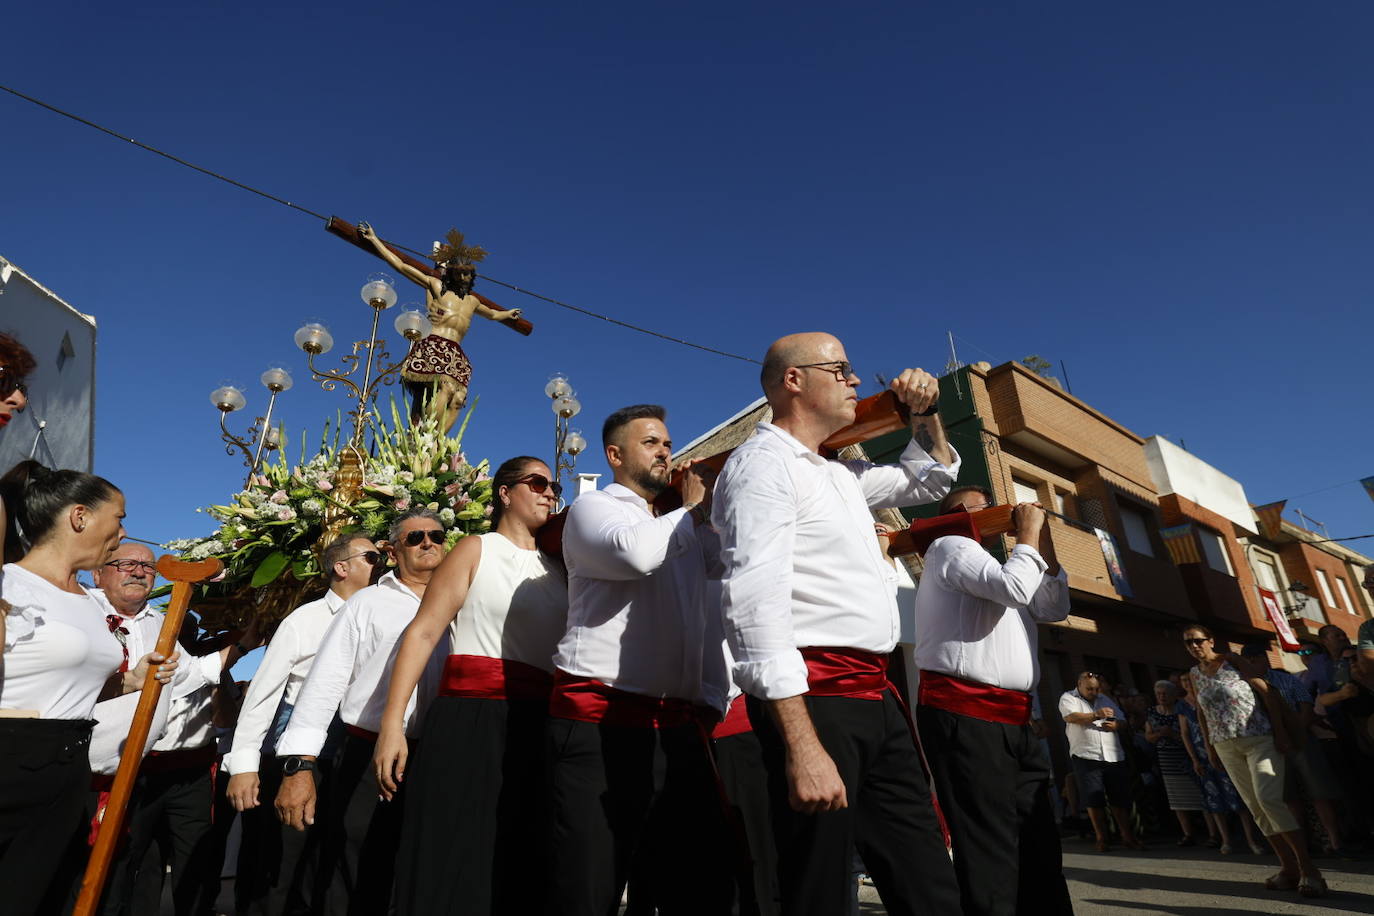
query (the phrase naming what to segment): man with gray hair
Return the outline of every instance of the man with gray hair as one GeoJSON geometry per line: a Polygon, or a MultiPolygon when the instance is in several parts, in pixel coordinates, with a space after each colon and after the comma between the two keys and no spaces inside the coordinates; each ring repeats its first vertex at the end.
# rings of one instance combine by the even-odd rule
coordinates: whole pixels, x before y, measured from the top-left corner
{"type": "MultiPolygon", "coordinates": [[[[322,840],[317,888],[326,888],[314,904],[330,913],[382,914],[388,912],[404,795],[403,787],[393,802],[382,802],[371,761],[387,695],[396,644],[418,610],[428,582],[448,551],[446,531],[436,513],[425,509],[404,512],[390,527],[387,550],[396,566],[375,584],[354,594],[337,614],[324,637],[276,752],[284,775],[275,806],[285,825],[302,831],[316,822],[316,795],[313,771],[336,711],[347,732],[321,815],[322,840]]],[[[408,723],[415,711],[416,700],[413,694],[405,714],[408,723]]],[[[447,644],[436,648],[436,659],[447,654],[447,644]]]]}

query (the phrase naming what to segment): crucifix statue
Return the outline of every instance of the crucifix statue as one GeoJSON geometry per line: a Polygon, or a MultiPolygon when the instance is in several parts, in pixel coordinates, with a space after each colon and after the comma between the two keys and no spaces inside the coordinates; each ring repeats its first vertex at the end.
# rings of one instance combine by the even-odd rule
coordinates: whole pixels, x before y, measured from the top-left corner
{"type": "Polygon", "coordinates": [[[522,310],[494,308],[472,292],[476,263],[488,254],[481,247],[465,245],[462,233],[450,229],[445,245],[437,245],[431,256],[438,268],[432,273],[418,268],[401,257],[381,240],[366,222],[359,222],[358,235],[372,247],[377,255],[408,279],[425,289],[427,314],[433,326],[431,334],[414,344],[402,368],[402,381],[412,400],[410,420],[433,419],[439,429],[446,432],[453,426],[466,402],[473,369],[461,345],[475,314],[497,322],[519,321],[522,310]]]}

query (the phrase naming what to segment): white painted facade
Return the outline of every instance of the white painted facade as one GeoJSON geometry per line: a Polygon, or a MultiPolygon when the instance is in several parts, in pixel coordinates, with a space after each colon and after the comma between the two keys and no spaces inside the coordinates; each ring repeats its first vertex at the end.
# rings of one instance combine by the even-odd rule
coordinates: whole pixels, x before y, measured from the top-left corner
{"type": "Polygon", "coordinates": [[[96,319],[78,311],[17,266],[0,256],[0,330],[17,338],[33,355],[38,365],[26,380],[29,390],[29,406],[0,433],[0,473],[31,455],[50,467],[90,471],[93,467],[96,340],[96,319]]]}
{"type": "Polygon", "coordinates": [[[1158,436],[1145,439],[1144,452],[1150,472],[1159,495],[1175,494],[1226,518],[1244,531],[1253,534],[1257,531],[1255,518],[1241,483],[1171,442],[1158,436]]]}

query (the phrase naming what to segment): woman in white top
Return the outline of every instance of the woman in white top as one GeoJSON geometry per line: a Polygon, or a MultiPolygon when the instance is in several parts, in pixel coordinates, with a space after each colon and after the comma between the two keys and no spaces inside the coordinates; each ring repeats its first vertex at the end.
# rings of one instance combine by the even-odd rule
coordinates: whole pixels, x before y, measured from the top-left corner
{"type": "MultiPolygon", "coordinates": [[[[19,561],[5,565],[0,595],[8,605],[0,688],[0,893],[0,908],[7,916],[60,910],[72,869],[81,863],[71,855],[72,842],[79,844],[86,820],[90,771],[87,757],[96,700],[139,688],[151,655],[136,666],[128,665],[122,646],[105,621],[105,607],[75,580],[78,571],[100,567],[123,538],[124,499],[119,490],[103,478],[73,470],[52,471],[32,460],[19,463],[0,482],[12,529],[10,535],[26,551],[19,561]]],[[[166,683],[175,666],[159,667],[157,677],[166,683]]]]}
{"type": "Polygon", "coordinates": [[[562,565],[536,549],[535,532],[547,521],[561,489],[542,460],[521,456],[505,462],[493,476],[493,532],[460,540],[433,576],[416,617],[401,638],[375,758],[379,783],[384,793],[395,793],[404,776],[412,803],[405,811],[396,877],[398,914],[541,914],[546,802],[543,747],[554,652],[566,628],[567,584],[562,565]],[[407,775],[403,714],[424,666],[447,629],[452,643],[438,697],[430,707],[414,764],[407,775]]]}

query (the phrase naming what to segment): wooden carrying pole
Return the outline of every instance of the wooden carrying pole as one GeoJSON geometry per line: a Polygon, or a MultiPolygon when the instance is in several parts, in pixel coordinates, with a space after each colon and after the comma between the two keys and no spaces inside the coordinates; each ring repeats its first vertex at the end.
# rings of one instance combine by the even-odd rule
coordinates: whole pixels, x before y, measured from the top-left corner
{"type": "MultiPolygon", "coordinates": [[[[375,250],[362,236],[355,225],[332,215],[326,225],[326,230],[345,240],[375,257],[379,256],[375,250]]],[[[432,264],[428,264],[383,241],[384,245],[404,263],[421,272],[440,279],[444,272],[432,264]]],[[[509,318],[499,322],[527,336],[533,331],[533,324],[524,318],[509,318]]],[[[504,308],[486,297],[474,291],[472,295],[489,308],[504,312],[504,308]]]]}
{"type": "MultiPolygon", "coordinates": [[[[156,677],[156,667],[150,666],[145,680],[115,777],[108,801],[87,866],[73,916],[94,916],[102,894],[118,838],[121,834],[129,799],[163,685],[156,677]]],[[[221,561],[213,558],[198,562],[183,561],[166,554],[157,563],[158,572],[173,585],[172,595],[154,651],[167,658],[176,650],[176,641],[186,613],[193,585],[217,575],[222,568],[221,561]]]]}

